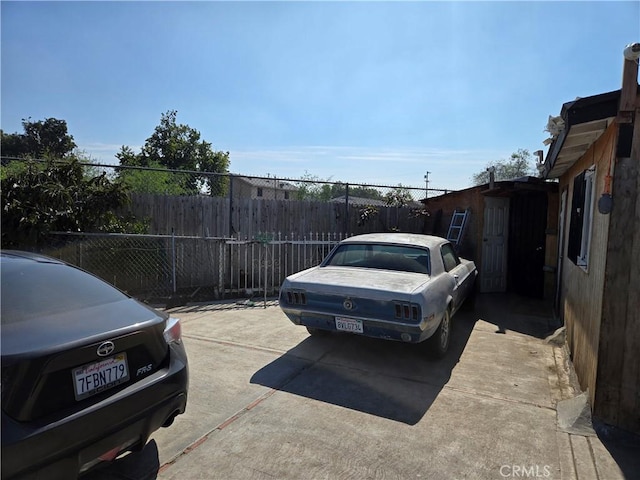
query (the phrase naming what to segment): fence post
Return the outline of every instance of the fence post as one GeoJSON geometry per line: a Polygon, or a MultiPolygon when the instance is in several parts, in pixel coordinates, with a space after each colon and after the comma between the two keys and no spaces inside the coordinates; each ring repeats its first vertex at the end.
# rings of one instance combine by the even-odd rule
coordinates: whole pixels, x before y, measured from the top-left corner
{"type": "Polygon", "coordinates": [[[349,185],[347,182],[345,185],[345,219],[344,230],[345,236],[347,232],[349,227],[349,185]]]}
{"type": "Polygon", "coordinates": [[[234,175],[229,173],[229,213],[228,236],[230,239],[233,235],[233,220],[232,216],[233,204],[233,191],[234,175]]]}
{"type": "MultiPolygon", "coordinates": [[[[268,247],[268,242],[265,242],[264,245],[264,299],[263,308],[265,308],[266,310],[267,304],[267,287],[268,283],[267,279],[268,267],[267,269],[268,247]]],[[[275,195],[275,190],[274,193],[275,195]]]]}
{"type": "Polygon", "coordinates": [[[174,295],[176,292],[176,253],[175,234],[173,226],[171,235],[172,245],[171,252],[172,250],[172,288],[174,295]]]}

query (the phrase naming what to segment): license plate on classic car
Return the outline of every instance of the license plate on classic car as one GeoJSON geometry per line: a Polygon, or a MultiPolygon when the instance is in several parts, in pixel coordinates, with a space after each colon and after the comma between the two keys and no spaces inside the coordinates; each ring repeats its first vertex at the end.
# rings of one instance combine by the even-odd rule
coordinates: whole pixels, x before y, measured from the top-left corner
{"type": "Polygon", "coordinates": [[[121,353],[112,357],[93,363],[78,368],[73,370],[74,390],[76,400],[81,400],[122,383],[129,379],[129,375],[127,361],[125,353],[121,353]]]}
{"type": "Polygon", "coordinates": [[[336,329],[339,331],[344,331],[354,333],[363,333],[363,325],[362,320],[340,317],[335,317],[336,329]]]}

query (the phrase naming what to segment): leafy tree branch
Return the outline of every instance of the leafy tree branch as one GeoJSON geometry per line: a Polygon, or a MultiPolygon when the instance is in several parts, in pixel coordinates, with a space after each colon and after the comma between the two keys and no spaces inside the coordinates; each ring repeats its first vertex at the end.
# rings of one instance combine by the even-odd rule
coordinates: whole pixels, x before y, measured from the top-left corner
{"type": "Polygon", "coordinates": [[[486,169],[477,173],[472,176],[472,181],[474,185],[482,185],[490,182],[490,174],[489,169],[494,168],[495,181],[507,180],[511,180],[522,177],[533,175],[535,170],[533,157],[527,149],[519,149],[512,154],[508,160],[493,161],[488,163],[486,169]]]}

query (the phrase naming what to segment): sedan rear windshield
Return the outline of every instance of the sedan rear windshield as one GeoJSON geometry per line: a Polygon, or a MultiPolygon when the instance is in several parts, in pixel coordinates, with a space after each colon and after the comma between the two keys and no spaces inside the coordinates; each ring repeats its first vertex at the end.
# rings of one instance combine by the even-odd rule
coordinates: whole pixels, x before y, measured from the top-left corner
{"type": "Polygon", "coordinates": [[[368,268],[410,272],[417,273],[430,274],[430,259],[429,250],[415,247],[381,244],[341,244],[333,253],[324,265],[368,268]]]}
{"type": "Polygon", "coordinates": [[[1,323],[5,325],[39,317],[43,317],[119,301],[129,298],[123,293],[95,277],[77,269],[60,264],[18,260],[3,262],[1,270],[1,323]]]}

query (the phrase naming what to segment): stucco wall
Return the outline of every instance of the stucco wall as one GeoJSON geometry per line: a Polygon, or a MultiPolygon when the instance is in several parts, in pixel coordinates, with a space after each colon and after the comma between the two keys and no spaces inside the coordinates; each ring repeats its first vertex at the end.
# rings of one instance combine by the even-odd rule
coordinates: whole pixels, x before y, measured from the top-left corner
{"type": "MultiPolygon", "coordinates": [[[[269,181],[265,179],[265,186],[260,187],[248,183],[240,179],[234,179],[233,188],[233,192],[234,198],[245,198],[271,200],[276,200],[295,199],[295,191],[281,189],[269,186],[269,181]],[[262,195],[258,197],[258,188],[262,188],[262,195]],[[287,191],[289,198],[285,198],[287,191]]],[[[274,180],[274,186],[276,181],[274,180]]]]}

